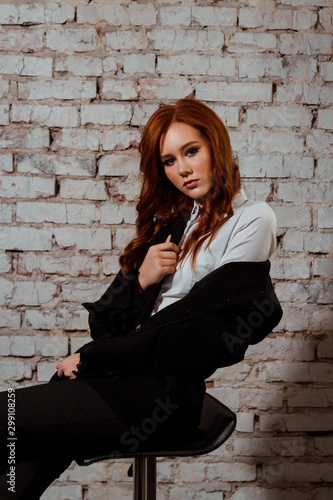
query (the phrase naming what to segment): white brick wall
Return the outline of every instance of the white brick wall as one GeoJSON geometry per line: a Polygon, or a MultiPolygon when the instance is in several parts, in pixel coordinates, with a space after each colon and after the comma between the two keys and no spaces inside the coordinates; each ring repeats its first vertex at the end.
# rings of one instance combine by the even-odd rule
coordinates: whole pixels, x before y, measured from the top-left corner
{"type": "MultiPolygon", "coordinates": [[[[333,123],[332,0],[225,1],[131,0],[77,0],[52,2],[19,0],[1,0],[0,11],[0,375],[2,388],[46,382],[58,361],[88,341],[87,313],[79,304],[84,300],[94,300],[105,290],[118,269],[118,255],[135,233],[136,204],[140,187],[138,175],[139,158],[137,150],[143,125],[159,106],[190,95],[207,102],[226,122],[249,198],[268,201],[277,215],[279,242],[270,270],[284,309],[284,318],[268,339],[250,348],[243,363],[217,371],[209,381],[209,392],[238,412],[238,423],[234,435],[224,446],[207,456],[185,459],[161,459],[158,466],[159,500],[281,500],[326,500],[332,497],[332,409],[333,402],[331,361],[333,357],[331,296],[329,287],[332,276],[332,205],[333,123]]],[[[73,464],[42,498],[52,500],[62,497],[80,499],[131,498],[131,481],[126,477],[128,463],[110,461],[82,470],[73,464]]]]}

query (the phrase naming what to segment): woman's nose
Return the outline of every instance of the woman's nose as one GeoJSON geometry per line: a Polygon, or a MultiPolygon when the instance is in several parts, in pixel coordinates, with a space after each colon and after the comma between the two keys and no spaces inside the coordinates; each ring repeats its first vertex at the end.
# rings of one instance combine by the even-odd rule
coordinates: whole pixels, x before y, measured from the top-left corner
{"type": "Polygon", "coordinates": [[[179,174],[182,176],[186,176],[192,173],[192,169],[186,159],[183,159],[179,161],[179,174]]]}

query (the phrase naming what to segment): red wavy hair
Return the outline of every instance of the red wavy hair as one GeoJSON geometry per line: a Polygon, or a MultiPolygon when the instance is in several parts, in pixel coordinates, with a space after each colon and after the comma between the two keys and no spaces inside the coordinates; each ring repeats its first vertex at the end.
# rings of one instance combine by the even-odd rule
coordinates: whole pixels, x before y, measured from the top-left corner
{"type": "Polygon", "coordinates": [[[166,105],[157,110],[150,118],[143,132],[142,139],[139,146],[139,151],[141,155],[140,170],[143,178],[140,199],[137,205],[137,237],[128,244],[119,260],[122,270],[126,274],[135,267],[144,245],[164,226],[180,215],[181,210],[186,207],[191,208],[193,204],[192,200],[175,188],[165,175],[164,168],[160,159],[160,148],[161,138],[167,131],[173,122],[182,122],[197,129],[209,140],[212,158],[212,187],[205,197],[204,203],[200,210],[200,217],[198,226],[190,234],[186,241],[181,253],[180,260],[184,259],[187,254],[192,255],[192,263],[194,267],[196,255],[208,237],[207,245],[211,242],[218,229],[233,215],[232,200],[241,186],[239,171],[238,167],[234,160],[229,136],[226,128],[222,121],[214,111],[201,102],[190,98],[180,99],[175,105],[166,105]]]}

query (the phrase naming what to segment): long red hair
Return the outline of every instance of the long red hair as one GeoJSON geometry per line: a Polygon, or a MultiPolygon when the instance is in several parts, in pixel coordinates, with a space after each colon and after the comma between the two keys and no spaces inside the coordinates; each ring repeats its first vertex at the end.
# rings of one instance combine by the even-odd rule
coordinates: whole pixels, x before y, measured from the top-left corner
{"type": "Polygon", "coordinates": [[[150,118],[144,130],[139,147],[139,151],[141,155],[140,170],[143,178],[140,199],[137,205],[137,237],[128,244],[119,260],[123,271],[126,275],[131,269],[135,268],[143,247],[159,231],[161,227],[170,222],[186,207],[191,208],[193,204],[192,200],[175,188],[165,175],[164,168],[160,159],[160,146],[161,138],[167,131],[173,122],[182,122],[197,129],[209,140],[212,158],[212,187],[205,197],[204,203],[200,211],[199,223],[195,230],[191,232],[182,249],[180,260],[184,259],[186,255],[191,254],[193,266],[198,252],[207,238],[209,244],[218,230],[233,214],[231,203],[241,184],[238,166],[234,160],[229,135],[222,121],[214,111],[201,102],[190,98],[180,99],[175,105],[166,105],[157,110],[150,118]]]}

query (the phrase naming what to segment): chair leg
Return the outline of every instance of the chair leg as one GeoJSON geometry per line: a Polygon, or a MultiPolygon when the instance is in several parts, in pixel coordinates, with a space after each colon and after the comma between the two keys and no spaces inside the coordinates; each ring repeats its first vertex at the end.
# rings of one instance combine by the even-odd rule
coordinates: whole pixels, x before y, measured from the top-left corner
{"type": "Polygon", "coordinates": [[[156,500],[156,457],[136,457],[134,460],[134,472],[133,495],[133,500],[156,500]]]}

